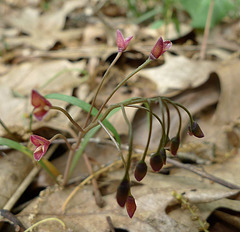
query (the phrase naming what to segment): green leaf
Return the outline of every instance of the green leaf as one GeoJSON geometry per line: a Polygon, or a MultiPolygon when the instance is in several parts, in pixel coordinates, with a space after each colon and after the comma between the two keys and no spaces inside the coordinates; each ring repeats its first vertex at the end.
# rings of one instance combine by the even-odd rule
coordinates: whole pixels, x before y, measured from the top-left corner
{"type": "MultiPolygon", "coordinates": [[[[30,158],[33,159],[33,153],[30,149],[19,143],[15,141],[5,138],[0,137],[0,145],[4,145],[16,150],[17,150],[25,154],[30,158]]],[[[48,160],[44,159],[45,160],[40,160],[38,163],[56,180],[57,175],[56,175],[53,173],[51,171],[48,167],[49,165],[49,167],[53,166],[48,160]]]]}
{"type": "MultiPolygon", "coordinates": [[[[209,7],[211,0],[180,0],[181,3],[184,8],[190,15],[192,19],[192,26],[196,28],[204,28],[206,23],[209,7]]],[[[215,0],[214,2],[214,6],[211,23],[211,27],[212,27],[222,20],[229,12],[230,10],[234,10],[234,4],[233,4],[228,0],[215,0]]]]}
{"type": "MultiPolygon", "coordinates": [[[[61,100],[67,102],[71,104],[79,107],[85,111],[88,112],[90,111],[91,105],[75,97],[71,96],[63,95],[64,94],[52,93],[54,94],[49,94],[45,96],[45,98],[50,99],[54,99],[61,100]]],[[[114,136],[120,147],[121,142],[120,141],[120,137],[118,133],[114,127],[109,121],[105,119],[102,123],[104,124],[104,126],[110,130],[114,136]]],[[[94,107],[90,115],[96,116],[98,112],[99,111],[95,108],[94,107]]],[[[102,115],[98,116],[101,117],[101,116],[102,115]]]]}

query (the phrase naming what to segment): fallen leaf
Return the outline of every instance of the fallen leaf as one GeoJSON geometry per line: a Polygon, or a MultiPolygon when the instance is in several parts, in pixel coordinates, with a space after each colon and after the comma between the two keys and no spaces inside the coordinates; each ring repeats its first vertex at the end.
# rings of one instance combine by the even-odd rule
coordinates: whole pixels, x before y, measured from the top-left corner
{"type": "Polygon", "coordinates": [[[215,62],[205,61],[194,61],[182,56],[172,56],[166,53],[165,57],[166,63],[160,66],[153,68],[143,69],[140,74],[156,83],[158,91],[160,95],[168,93],[175,91],[181,91],[185,89],[197,87],[205,82],[208,78],[209,74],[215,70],[216,66],[215,62]]]}
{"type": "MultiPolygon", "coordinates": [[[[23,44],[42,50],[48,50],[53,46],[55,42],[61,40],[62,36],[66,41],[66,31],[59,33],[63,28],[65,23],[66,17],[70,12],[77,8],[83,8],[87,1],[73,1],[68,1],[63,4],[62,8],[58,9],[54,12],[52,12],[41,14],[39,10],[34,8],[27,7],[19,11],[12,12],[11,14],[6,16],[6,21],[12,26],[17,28],[21,31],[27,34],[27,36],[22,36],[15,38],[6,38],[6,42],[10,45],[15,46],[23,44]]],[[[77,33],[76,29],[73,34],[72,32],[67,35],[69,39],[75,35],[76,38],[80,36],[81,32],[79,29],[77,33]]]]}

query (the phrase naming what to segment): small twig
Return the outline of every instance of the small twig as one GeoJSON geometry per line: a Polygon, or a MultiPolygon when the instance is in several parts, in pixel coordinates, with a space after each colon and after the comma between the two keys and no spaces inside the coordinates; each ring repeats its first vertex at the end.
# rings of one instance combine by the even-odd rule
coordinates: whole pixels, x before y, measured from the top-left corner
{"type": "MultiPolygon", "coordinates": [[[[104,199],[103,199],[99,189],[98,186],[96,178],[92,178],[92,183],[94,191],[94,195],[96,203],[100,208],[104,207],[105,203],[104,199]]],[[[93,173],[93,172],[91,164],[90,164],[88,156],[85,154],[87,153],[83,153],[83,157],[89,173],[91,176],[93,173]]]]}
{"type": "Polygon", "coordinates": [[[9,211],[5,209],[1,209],[0,212],[1,218],[2,216],[5,220],[6,218],[8,222],[12,223],[15,228],[15,231],[23,232],[25,231],[25,227],[23,225],[14,214],[13,214],[9,211]]]}
{"type": "Polygon", "coordinates": [[[28,175],[17,189],[8,201],[3,208],[3,209],[7,210],[11,210],[12,208],[18,200],[22,195],[23,193],[29,185],[30,184],[41,169],[41,166],[35,166],[28,175]]]}
{"type": "Polygon", "coordinates": [[[125,167],[126,163],[126,162],[123,156],[121,149],[116,141],[109,131],[107,129],[99,119],[98,122],[108,135],[112,141],[113,143],[116,147],[123,161],[125,167]]]}
{"type": "Polygon", "coordinates": [[[188,164],[184,164],[178,161],[168,158],[167,157],[167,162],[174,165],[174,166],[188,170],[202,177],[210,180],[214,182],[224,186],[231,189],[240,189],[240,186],[236,185],[222,179],[207,173],[208,172],[203,171],[198,169],[192,165],[188,164]]]}
{"type": "MultiPolygon", "coordinates": [[[[11,210],[12,208],[22,195],[23,193],[32,182],[35,177],[41,169],[41,166],[37,166],[33,168],[23,181],[18,187],[16,190],[4,206],[3,209],[7,210],[11,210]]],[[[51,147],[52,148],[48,150],[45,156],[48,159],[52,154],[55,150],[57,146],[58,145],[55,145],[51,147]]]]}
{"type": "Polygon", "coordinates": [[[205,57],[207,42],[210,28],[212,16],[213,11],[214,7],[214,0],[211,0],[209,7],[207,18],[207,20],[205,26],[204,32],[204,36],[201,48],[200,54],[200,58],[202,61],[205,57]]]}
{"type": "Polygon", "coordinates": [[[115,232],[115,228],[114,227],[110,216],[107,216],[106,218],[109,226],[110,232],[115,232]]]}

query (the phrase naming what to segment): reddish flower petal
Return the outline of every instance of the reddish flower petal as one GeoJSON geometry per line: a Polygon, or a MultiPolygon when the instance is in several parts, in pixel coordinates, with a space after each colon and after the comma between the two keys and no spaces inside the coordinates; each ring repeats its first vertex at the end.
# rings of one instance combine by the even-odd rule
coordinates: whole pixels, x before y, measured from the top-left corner
{"type": "Polygon", "coordinates": [[[32,90],[31,101],[33,106],[35,107],[39,107],[41,105],[46,105],[51,106],[51,103],[45,98],[35,90],[32,90]]]}
{"type": "Polygon", "coordinates": [[[35,160],[39,161],[43,156],[46,152],[50,144],[50,141],[46,139],[43,137],[35,135],[31,135],[31,141],[36,147],[34,151],[34,156],[35,160]]]}
{"type": "Polygon", "coordinates": [[[172,42],[168,40],[167,41],[163,41],[162,37],[160,37],[157,42],[153,48],[149,57],[149,58],[153,60],[157,59],[165,52],[169,49],[171,48],[172,44],[172,42]]]}
{"type": "Polygon", "coordinates": [[[39,147],[35,149],[34,154],[34,158],[37,162],[38,161],[44,156],[45,153],[41,150],[43,149],[39,150],[38,149],[39,147]]]}
{"type": "Polygon", "coordinates": [[[168,40],[167,40],[163,42],[163,52],[165,52],[171,48],[172,46],[172,42],[168,40]]]}
{"type": "Polygon", "coordinates": [[[117,41],[118,51],[121,52],[125,51],[130,41],[133,37],[134,36],[127,37],[124,41],[124,38],[121,32],[119,31],[121,30],[117,30],[117,41]]]}
{"type": "Polygon", "coordinates": [[[135,212],[137,207],[136,206],[135,200],[133,196],[129,195],[131,196],[128,196],[126,203],[126,207],[129,217],[132,218],[135,212]]]}
{"type": "Polygon", "coordinates": [[[34,113],[35,118],[39,121],[41,121],[46,114],[47,114],[48,110],[44,110],[44,109],[38,111],[38,108],[35,108],[36,110],[34,113]]]}

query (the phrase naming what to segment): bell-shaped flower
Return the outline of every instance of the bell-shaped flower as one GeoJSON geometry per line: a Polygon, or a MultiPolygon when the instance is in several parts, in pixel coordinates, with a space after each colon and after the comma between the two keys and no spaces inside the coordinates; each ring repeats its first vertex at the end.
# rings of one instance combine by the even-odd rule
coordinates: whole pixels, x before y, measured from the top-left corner
{"type": "Polygon", "coordinates": [[[161,36],[153,48],[149,57],[152,60],[158,59],[161,55],[172,47],[172,42],[168,40],[163,40],[161,36]]]}
{"type": "Polygon", "coordinates": [[[52,106],[50,102],[35,90],[32,90],[31,101],[31,103],[34,107],[33,115],[37,118],[40,122],[47,113],[50,110],[51,106],[52,106]]]}
{"type": "Polygon", "coordinates": [[[152,168],[153,171],[158,172],[160,171],[164,164],[166,164],[166,153],[165,149],[161,148],[160,151],[157,152],[152,155],[150,159],[150,164],[152,168]]]}
{"type": "Polygon", "coordinates": [[[50,141],[46,139],[43,137],[36,135],[31,135],[31,141],[36,147],[34,151],[34,158],[37,162],[38,161],[43,157],[47,150],[50,144],[50,141]]]}
{"type": "Polygon", "coordinates": [[[136,206],[135,200],[133,196],[131,195],[129,195],[126,202],[126,209],[128,214],[130,218],[132,218],[135,212],[137,207],[136,206]]]}
{"type": "Polygon", "coordinates": [[[172,155],[176,156],[180,143],[180,138],[178,134],[177,136],[173,137],[170,142],[170,151],[172,155]]]}
{"type": "Polygon", "coordinates": [[[127,37],[125,40],[121,32],[119,31],[121,30],[117,30],[117,41],[118,51],[121,52],[125,51],[130,41],[133,37],[134,36],[127,37]]]}

